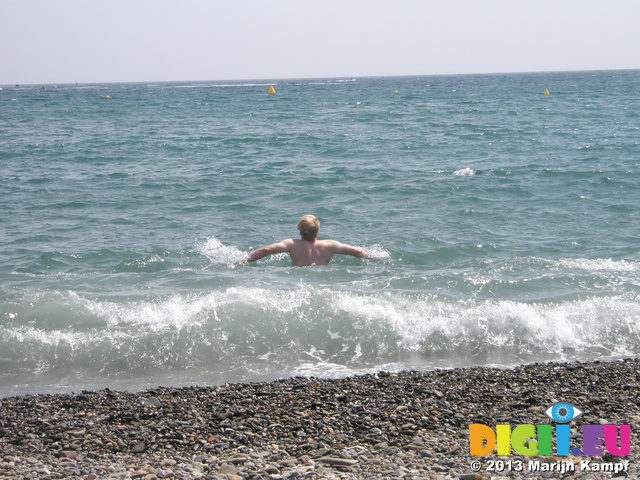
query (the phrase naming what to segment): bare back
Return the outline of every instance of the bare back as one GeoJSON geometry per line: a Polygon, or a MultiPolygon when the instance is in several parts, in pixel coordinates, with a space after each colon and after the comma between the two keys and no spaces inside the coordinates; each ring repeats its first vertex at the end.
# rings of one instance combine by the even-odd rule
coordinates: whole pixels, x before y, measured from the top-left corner
{"type": "Polygon", "coordinates": [[[319,240],[311,241],[300,239],[291,239],[291,238],[259,249],[250,254],[248,261],[254,261],[267,255],[286,252],[290,254],[292,265],[297,266],[328,265],[334,254],[340,254],[349,255],[362,258],[369,256],[363,249],[338,242],[334,240],[319,240]]]}
{"type": "Polygon", "coordinates": [[[329,264],[335,252],[332,245],[333,241],[329,240],[317,240],[313,242],[300,239],[293,239],[291,248],[289,252],[291,257],[292,265],[297,266],[324,265],[329,264]]]}

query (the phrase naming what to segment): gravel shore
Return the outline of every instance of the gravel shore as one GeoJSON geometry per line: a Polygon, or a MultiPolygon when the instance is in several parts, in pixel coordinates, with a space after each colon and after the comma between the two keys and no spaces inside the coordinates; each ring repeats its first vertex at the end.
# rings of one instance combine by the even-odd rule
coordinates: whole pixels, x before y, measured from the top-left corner
{"type": "Polygon", "coordinates": [[[134,394],[106,389],[69,394],[34,395],[0,398],[0,479],[108,479],[205,478],[237,480],[250,479],[451,479],[474,480],[497,478],[531,479],[546,478],[596,480],[614,477],[638,479],[640,453],[637,428],[640,423],[639,359],[619,361],[534,364],[511,369],[477,368],[367,375],[344,379],[295,378],[272,382],[184,388],[159,387],[134,394]],[[549,424],[545,409],[560,401],[570,403],[584,412],[572,425],[572,446],[579,445],[580,424],[631,424],[631,454],[627,456],[576,457],[470,456],[469,451],[469,424],[549,424]]]}

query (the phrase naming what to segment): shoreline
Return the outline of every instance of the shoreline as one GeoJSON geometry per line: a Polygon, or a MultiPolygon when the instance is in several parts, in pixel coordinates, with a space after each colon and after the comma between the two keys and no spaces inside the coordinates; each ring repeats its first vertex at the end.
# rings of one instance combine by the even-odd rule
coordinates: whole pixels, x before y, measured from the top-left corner
{"type": "Polygon", "coordinates": [[[612,361],[530,364],[507,369],[475,367],[446,370],[379,373],[339,379],[295,378],[266,382],[229,384],[207,387],[158,387],[134,393],[106,389],[69,394],[33,394],[0,398],[0,478],[76,478],[89,480],[107,478],[164,478],[283,479],[288,478],[339,479],[394,478],[441,480],[452,479],[477,480],[500,476],[517,479],[557,478],[595,480],[611,478],[615,473],[594,471],[591,466],[629,464],[616,474],[638,479],[640,452],[637,427],[640,423],[640,358],[612,361]],[[472,457],[469,452],[469,424],[550,424],[544,410],[557,402],[567,402],[583,411],[581,418],[571,422],[573,447],[580,424],[631,424],[631,451],[629,456],[525,457],[519,455],[472,457]],[[518,472],[512,463],[496,472],[497,461],[523,461],[525,467],[518,472]],[[471,470],[473,460],[481,461],[478,473],[471,470]],[[580,461],[590,460],[587,469],[580,461]]]}

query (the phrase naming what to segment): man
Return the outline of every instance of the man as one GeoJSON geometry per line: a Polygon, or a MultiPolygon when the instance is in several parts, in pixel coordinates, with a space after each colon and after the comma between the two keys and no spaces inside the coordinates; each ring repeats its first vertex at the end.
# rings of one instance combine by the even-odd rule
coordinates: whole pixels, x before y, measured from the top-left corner
{"type": "Polygon", "coordinates": [[[300,233],[301,239],[287,239],[277,243],[262,247],[254,251],[248,256],[247,261],[252,262],[269,255],[287,252],[291,258],[292,265],[297,266],[328,265],[334,254],[349,255],[360,258],[368,258],[369,254],[361,248],[348,245],[332,240],[317,240],[320,228],[320,221],[314,215],[305,215],[299,220],[297,227],[300,233]]]}

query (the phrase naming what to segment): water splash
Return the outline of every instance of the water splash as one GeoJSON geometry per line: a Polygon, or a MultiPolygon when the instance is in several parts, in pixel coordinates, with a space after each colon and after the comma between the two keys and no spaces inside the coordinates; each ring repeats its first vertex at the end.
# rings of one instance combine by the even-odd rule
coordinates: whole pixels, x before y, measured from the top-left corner
{"type": "Polygon", "coordinates": [[[476,171],[472,169],[467,167],[467,168],[460,169],[453,172],[453,175],[460,176],[474,176],[476,173],[476,171]]]}
{"type": "Polygon", "coordinates": [[[455,301],[438,295],[391,292],[368,293],[342,290],[338,287],[319,287],[304,282],[291,289],[239,286],[220,291],[127,299],[90,299],[74,293],[51,295],[29,300],[45,302],[35,308],[14,306],[0,315],[11,320],[0,326],[0,361],[3,365],[3,376],[33,377],[52,375],[70,368],[74,375],[96,378],[153,379],[160,384],[165,376],[189,369],[200,384],[226,380],[230,366],[276,379],[284,372],[311,372],[319,376],[340,376],[384,368],[431,368],[444,364],[456,365],[493,364],[511,365],[543,358],[561,360],[596,355],[603,359],[640,352],[639,299],[632,295],[592,297],[556,302],[523,302],[500,300],[455,301]],[[84,322],[63,322],[59,319],[81,315],[84,322]],[[45,308],[49,315],[40,317],[45,308]]]}
{"type": "Polygon", "coordinates": [[[236,247],[224,245],[220,240],[215,237],[210,237],[200,244],[196,245],[196,250],[210,260],[213,264],[222,266],[233,267],[246,260],[247,254],[236,247]]]}

